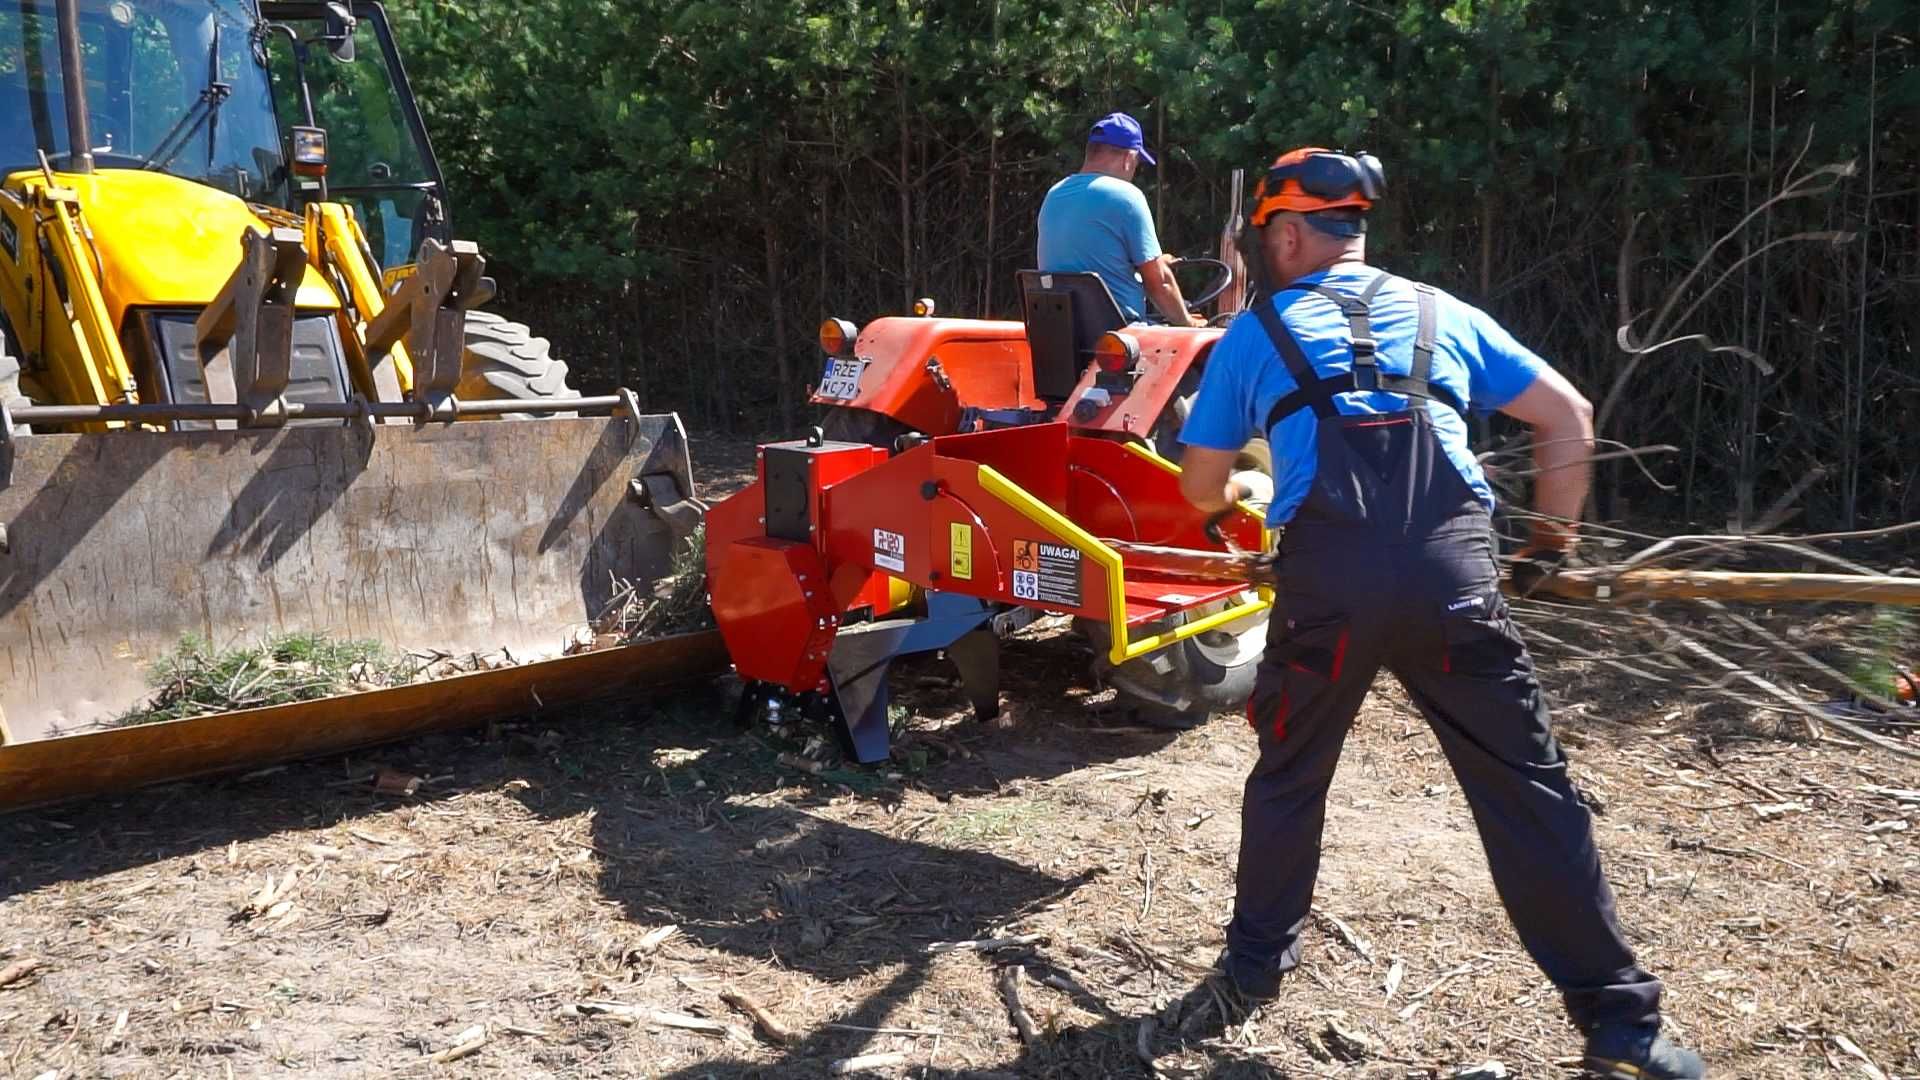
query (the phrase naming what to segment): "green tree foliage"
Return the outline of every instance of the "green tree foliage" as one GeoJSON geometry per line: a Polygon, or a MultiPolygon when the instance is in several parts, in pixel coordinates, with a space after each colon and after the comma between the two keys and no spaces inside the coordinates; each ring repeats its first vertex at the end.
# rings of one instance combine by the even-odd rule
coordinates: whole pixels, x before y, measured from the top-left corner
{"type": "Polygon", "coordinates": [[[492,253],[512,312],[555,338],[590,384],[624,383],[702,426],[791,432],[816,364],[812,328],[829,313],[864,321],[931,294],[948,314],[1015,314],[1012,271],[1032,261],[1034,215],[1047,187],[1077,164],[1084,126],[1112,108],[1139,115],[1162,165],[1141,175],[1169,250],[1208,253],[1223,221],[1233,167],[1256,170],[1282,148],[1308,143],[1371,148],[1386,160],[1393,190],[1372,234],[1376,260],[1485,305],[1600,400],[1615,397],[1603,435],[1682,448],[1655,468],[1664,489],[1622,469],[1608,490],[1638,508],[1697,518],[1750,517],[1815,472],[1804,499],[1823,524],[1920,514],[1920,239],[1920,56],[1912,0],[1102,0],[965,0],[947,5],[884,0],[396,0],[389,6],[454,195],[455,225],[492,253]],[[1633,340],[1702,259],[1663,336],[1705,335],[1631,362],[1617,335],[1626,320],[1633,340]],[[1855,171],[1828,192],[1756,211],[1795,177],[1843,161],[1855,171]]]}

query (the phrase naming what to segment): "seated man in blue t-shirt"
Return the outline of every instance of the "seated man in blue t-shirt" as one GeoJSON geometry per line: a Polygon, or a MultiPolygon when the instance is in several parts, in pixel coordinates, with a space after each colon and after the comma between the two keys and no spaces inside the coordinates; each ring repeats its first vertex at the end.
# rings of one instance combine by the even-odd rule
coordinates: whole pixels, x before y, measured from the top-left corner
{"type": "Polygon", "coordinates": [[[1129,322],[1146,321],[1148,296],[1166,320],[1174,325],[1205,326],[1205,317],[1190,313],[1171,269],[1176,257],[1162,253],[1145,197],[1131,182],[1140,162],[1156,163],[1146,149],[1139,123],[1126,113],[1112,113],[1091,128],[1082,169],[1054,185],[1043,202],[1038,221],[1038,269],[1053,272],[1097,272],[1129,322]]]}

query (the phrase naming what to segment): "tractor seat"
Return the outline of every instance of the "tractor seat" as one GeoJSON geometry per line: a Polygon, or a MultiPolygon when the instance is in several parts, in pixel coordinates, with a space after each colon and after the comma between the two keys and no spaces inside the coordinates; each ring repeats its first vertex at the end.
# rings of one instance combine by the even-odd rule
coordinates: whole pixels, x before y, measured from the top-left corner
{"type": "Polygon", "coordinates": [[[1094,272],[1050,272],[1028,269],[1018,271],[1036,396],[1055,405],[1069,398],[1102,335],[1126,326],[1128,322],[1102,279],[1094,272]]]}

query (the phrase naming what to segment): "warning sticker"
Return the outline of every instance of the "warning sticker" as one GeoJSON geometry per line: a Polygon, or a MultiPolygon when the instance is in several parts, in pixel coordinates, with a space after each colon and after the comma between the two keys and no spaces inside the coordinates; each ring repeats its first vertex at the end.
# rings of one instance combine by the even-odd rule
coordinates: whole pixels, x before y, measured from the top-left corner
{"type": "Polygon", "coordinates": [[[1082,552],[1075,548],[1061,543],[1015,539],[1013,547],[1012,593],[1015,598],[1076,609],[1082,602],[1082,552]]]}
{"type": "Polygon", "coordinates": [[[952,522],[950,526],[950,576],[957,579],[970,580],[973,575],[972,534],[972,527],[969,523],[952,522]]]}
{"type": "Polygon", "coordinates": [[[876,528],[873,532],[873,559],[875,566],[898,573],[905,572],[904,558],[905,544],[902,534],[876,528]]]}

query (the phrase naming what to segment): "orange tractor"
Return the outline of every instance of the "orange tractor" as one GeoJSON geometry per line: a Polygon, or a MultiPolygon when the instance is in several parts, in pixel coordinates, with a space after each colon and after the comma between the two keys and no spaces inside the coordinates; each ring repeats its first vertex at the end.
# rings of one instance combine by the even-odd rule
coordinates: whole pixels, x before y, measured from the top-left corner
{"type": "MultiPolygon", "coordinates": [[[[826,408],[820,431],[827,440],[905,451],[928,438],[1062,422],[1078,447],[1088,439],[1138,447],[1173,462],[1181,455],[1177,436],[1210,351],[1242,300],[1230,261],[1192,258],[1183,266],[1210,265],[1216,280],[1191,303],[1196,310],[1221,297],[1215,325],[1199,328],[1127,323],[1103,282],[1094,273],[1019,272],[1024,317],[1020,321],[939,317],[931,300],[919,301],[911,317],[882,317],[859,329],[842,319],[827,319],[819,334],[826,361],[808,400],[826,408]]],[[[1148,709],[1149,720],[1188,727],[1215,711],[1240,709],[1250,695],[1265,636],[1266,613],[1243,605],[1251,593],[1223,593],[1202,604],[1176,606],[1133,628],[1148,637],[1203,623],[1208,627],[1146,654],[1123,657],[1108,621],[1078,616],[1075,623],[1095,645],[1097,675],[1148,709]],[[1242,616],[1222,622],[1217,616],[1236,609],[1242,616]]],[[[1104,535],[1124,543],[1170,544],[1192,514],[1174,492],[1171,505],[1118,514],[1104,535]]],[[[1087,484],[1109,486],[1105,502],[1126,509],[1137,503],[1125,477],[1087,467],[1076,449],[1065,484],[1076,493],[1087,484]]],[[[1236,476],[1256,491],[1271,491],[1271,461],[1263,440],[1244,449],[1236,476]]],[[[1231,258],[1230,238],[1223,238],[1222,254],[1231,258]]]]}

